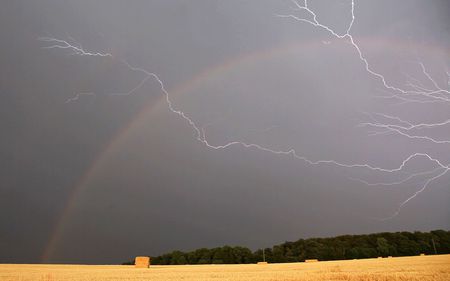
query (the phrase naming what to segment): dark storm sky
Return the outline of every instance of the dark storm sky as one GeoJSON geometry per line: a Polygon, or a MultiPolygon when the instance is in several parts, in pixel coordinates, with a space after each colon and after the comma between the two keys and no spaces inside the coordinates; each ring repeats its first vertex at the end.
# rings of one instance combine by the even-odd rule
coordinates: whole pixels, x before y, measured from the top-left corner
{"type": "MultiPolygon", "coordinates": [[[[278,150],[296,149],[299,154],[313,160],[331,159],[344,163],[366,163],[391,169],[399,166],[406,157],[416,152],[427,153],[449,165],[450,145],[410,139],[394,134],[369,136],[367,128],[357,127],[368,118],[361,112],[379,112],[400,117],[414,123],[431,123],[449,119],[448,103],[402,104],[374,97],[384,94],[381,82],[367,73],[354,48],[348,43],[310,25],[274,15],[295,13],[291,1],[56,1],[4,1],[0,5],[0,262],[47,262],[118,263],[139,254],[155,255],[176,249],[185,250],[229,244],[256,248],[305,237],[386,231],[450,229],[449,175],[440,178],[402,208],[398,216],[384,222],[376,219],[391,216],[401,203],[422,186],[423,178],[393,186],[368,186],[350,178],[358,178],[373,182],[398,181],[408,174],[390,174],[326,165],[311,166],[301,160],[237,146],[221,150],[209,149],[195,139],[192,128],[179,116],[168,111],[159,85],[153,78],[130,96],[112,96],[108,94],[127,92],[138,84],[144,76],[128,69],[120,60],[156,73],[168,89],[175,107],[183,111],[205,130],[210,142],[217,146],[235,140],[258,144],[278,150]],[[41,35],[76,41],[91,52],[110,52],[114,58],[80,57],[59,49],[43,49],[47,43],[37,40],[41,35]],[[64,103],[76,93],[93,93],[70,103],[64,103]]],[[[440,86],[447,89],[450,64],[450,5],[448,1],[364,1],[356,1],[353,35],[372,67],[396,87],[404,87],[408,77],[415,77],[426,87],[433,87],[420,70],[417,60],[421,60],[440,86]]],[[[351,20],[350,0],[310,1],[321,21],[343,34],[351,20]]],[[[409,163],[407,173],[433,169],[432,163],[423,159],[409,163]]],[[[450,139],[448,126],[426,132],[439,139],[450,139]]]]}

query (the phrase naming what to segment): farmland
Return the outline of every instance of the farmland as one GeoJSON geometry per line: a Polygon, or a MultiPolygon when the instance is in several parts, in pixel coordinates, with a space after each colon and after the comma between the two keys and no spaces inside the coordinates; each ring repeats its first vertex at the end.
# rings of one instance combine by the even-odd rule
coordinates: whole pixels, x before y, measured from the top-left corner
{"type": "Polygon", "coordinates": [[[95,281],[124,280],[189,280],[211,280],[273,281],[277,280],[284,281],[304,280],[308,281],[319,280],[345,280],[382,281],[395,280],[439,281],[450,280],[450,255],[437,255],[433,256],[424,256],[389,258],[321,262],[273,264],[261,265],[252,264],[244,265],[198,265],[152,266],[147,269],[137,268],[133,266],[117,265],[42,265],[20,264],[0,264],[0,281],[7,281],[78,281],[91,280],[95,281]]]}

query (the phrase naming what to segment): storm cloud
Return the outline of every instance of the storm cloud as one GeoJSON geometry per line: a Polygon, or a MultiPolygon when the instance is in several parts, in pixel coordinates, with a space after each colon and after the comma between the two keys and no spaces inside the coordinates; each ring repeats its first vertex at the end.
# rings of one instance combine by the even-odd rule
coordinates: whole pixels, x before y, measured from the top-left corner
{"type": "MultiPolygon", "coordinates": [[[[187,120],[169,110],[161,85],[152,77],[129,95],[110,95],[129,92],[147,77],[141,72],[132,71],[124,62],[156,74],[164,84],[174,108],[180,110],[205,132],[208,143],[215,147],[235,141],[267,147],[275,151],[294,151],[311,161],[330,160],[347,164],[363,164],[395,170],[412,153],[425,153],[447,165],[450,152],[450,144],[412,138],[360,124],[393,121],[367,114],[380,113],[401,118],[413,124],[442,122],[449,119],[448,102],[417,103],[385,98],[395,93],[386,89],[379,78],[369,73],[356,50],[346,38],[338,39],[325,30],[295,19],[277,16],[291,14],[311,20],[311,14],[296,10],[292,1],[60,1],[40,0],[36,1],[3,1],[0,10],[0,130],[0,262],[43,262],[118,263],[138,254],[155,255],[176,249],[182,250],[227,245],[240,245],[256,248],[305,237],[401,230],[450,229],[448,175],[438,178],[390,219],[382,220],[395,214],[401,203],[420,189],[431,174],[414,178],[396,185],[372,185],[364,183],[399,182],[413,173],[436,170],[436,163],[422,158],[412,161],[400,173],[388,173],[362,168],[346,168],[329,162],[315,165],[288,155],[275,154],[253,147],[234,145],[221,149],[210,148],[196,138],[196,132],[187,120]],[[49,49],[42,37],[60,38],[91,52],[111,53],[112,57],[79,56],[67,49],[49,49]]],[[[356,1],[354,22],[351,33],[373,70],[384,75],[388,84],[396,87],[412,89],[408,82],[425,89],[435,87],[421,68],[421,62],[439,87],[449,90],[450,40],[449,2],[445,1],[356,1]]],[[[351,20],[351,1],[310,1],[309,6],[317,13],[319,21],[344,34],[351,20]]],[[[427,129],[425,135],[440,140],[450,140],[449,126],[427,129]]]]}

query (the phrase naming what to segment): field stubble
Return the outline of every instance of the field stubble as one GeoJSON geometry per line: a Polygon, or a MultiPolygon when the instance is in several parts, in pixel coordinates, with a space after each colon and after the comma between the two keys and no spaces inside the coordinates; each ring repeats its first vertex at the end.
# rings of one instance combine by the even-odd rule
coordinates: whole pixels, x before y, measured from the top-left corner
{"type": "Polygon", "coordinates": [[[188,265],[166,266],[151,266],[147,269],[138,269],[133,266],[103,265],[39,265],[17,264],[0,264],[0,281],[83,281],[87,280],[100,281],[159,280],[181,280],[192,281],[196,280],[233,281],[292,281],[296,280],[315,281],[335,280],[366,281],[444,281],[450,280],[450,255],[438,255],[436,256],[425,256],[339,261],[334,261],[311,263],[294,263],[259,265],[254,264],[246,265],[188,265]]]}

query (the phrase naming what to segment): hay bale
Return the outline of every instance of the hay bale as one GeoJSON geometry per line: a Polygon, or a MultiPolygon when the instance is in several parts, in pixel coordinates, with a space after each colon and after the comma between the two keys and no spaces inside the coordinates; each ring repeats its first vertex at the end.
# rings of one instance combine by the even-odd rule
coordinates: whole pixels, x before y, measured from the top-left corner
{"type": "Polygon", "coordinates": [[[269,263],[267,262],[257,262],[258,265],[266,265],[269,263]]]}
{"type": "Polygon", "coordinates": [[[381,259],[383,258],[380,256],[376,258],[381,259]]]}
{"type": "Polygon", "coordinates": [[[394,258],[392,256],[388,256],[388,258],[394,258]]]}
{"type": "Polygon", "coordinates": [[[425,253],[420,253],[420,256],[425,256],[425,253]]]}
{"type": "Polygon", "coordinates": [[[305,262],[308,263],[314,262],[318,262],[318,259],[306,259],[305,262]]]}
{"type": "Polygon", "coordinates": [[[144,256],[139,256],[135,258],[135,268],[148,268],[150,264],[150,257],[144,256]]]}

